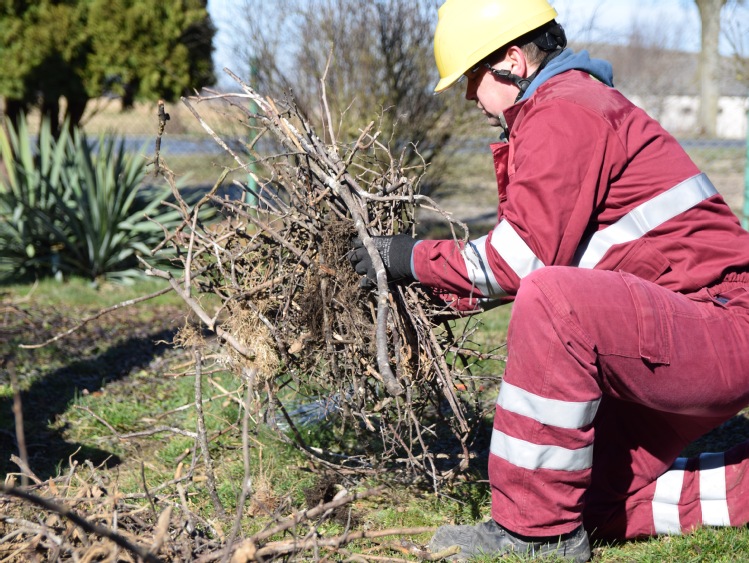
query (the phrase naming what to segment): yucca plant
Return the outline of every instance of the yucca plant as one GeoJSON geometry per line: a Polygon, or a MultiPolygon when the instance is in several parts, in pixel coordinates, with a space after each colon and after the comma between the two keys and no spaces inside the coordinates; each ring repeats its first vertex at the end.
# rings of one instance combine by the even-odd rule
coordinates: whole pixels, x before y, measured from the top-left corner
{"type": "Polygon", "coordinates": [[[15,132],[10,124],[1,139],[2,155],[8,171],[8,181],[0,184],[0,274],[7,278],[33,275],[39,277],[63,272],[95,280],[102,278],[124,282],[142,274],[136,258],[138,253],[146,254],[160,241],[164,231],[160,225],[170,230],[180,218],[177,212],[161,204],[170,194],[169,187],[144,186],[146,162],[142,156],[126,153],[124,141],[102,136],[95,142],[89,141],[80,130],[64,128],[58,139],[54,139],[48,123],[44,121],[36,144],[30,135],[24,120],[15,132]]]}
{"type": "Polygon", "coordinates": [[[143,186],[146,162],[142,156],[126,153],[124,140],[101,136],[95,144],[87,140],[79,130],[75,130],[68,140],[72,157],[71,165],[61,173],[62,192],[66,194],[65,219],[65,230],[59,234],[66,249],[62,257],[62,268],[94,280],[100,277],[122,281],[141,275],[136,258],[137,253],[148,254],[149,248],[156,245],[164,231],[157,223],[170,227],[178,218],[177,213],[163,206],[161,202],[169,196],[169,189],[143,186]]]}
{"type": "Polygon", "coordinates": [[[62,188],[61,178],[64,169],[70,165],[70,155],[67,150],[68,129],[64,126],[59,140],[54,138],[48,120],[42,123],[36,140],[30,133],[24,117],[19,120],[17,130],[8,122],[0,130],[0,155],[4,164],[4,177],[0,177],[0,277],[6,278],[11,277],[21,278],[35,275],[55,273],[60,247],[56,232],[64,220],[60,203],[66,204],[68,196],[62,188]]]}

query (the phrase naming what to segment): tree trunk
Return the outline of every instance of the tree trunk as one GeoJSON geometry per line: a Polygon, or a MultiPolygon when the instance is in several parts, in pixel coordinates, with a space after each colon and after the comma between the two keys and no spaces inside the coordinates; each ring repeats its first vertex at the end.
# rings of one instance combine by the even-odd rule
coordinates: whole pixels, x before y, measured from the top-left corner
{"type": "Polygon", "coordinates": [[[42,99],[40,111],[42,118],[48,118],[50,122],[52,135],[56,138],[59,137],[61,128],[60,119],[60,102],[59,98],[52,96],[46,96],[42,99]]]}
{"type": "Polygon", "coordinates": [[[700,14],[702,28],[701,33],[701,50],[699,56],[699,67],[700,101],[698,117],[698,131],[701,136],[715,137],[716,133],[719,93],[720,59],[719,49],[720,27],[720,13],[727,0],[695,0],[700,14]]]}
{"type": "Polygon", "coordinates": [[[83,116],[87,104],[89,100],[88,96],[82,97],[77,97],[71,96],[66,98],[67,103],[66,105],[65,118],[68,123],[68,126],[71,131],[75,127],[79,126],[83,116]]]}

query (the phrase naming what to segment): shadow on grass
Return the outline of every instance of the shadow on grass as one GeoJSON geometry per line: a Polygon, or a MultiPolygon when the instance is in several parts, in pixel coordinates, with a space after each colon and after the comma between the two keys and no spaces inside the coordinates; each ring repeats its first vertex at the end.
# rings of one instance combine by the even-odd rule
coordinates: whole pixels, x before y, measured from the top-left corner
{"type": "MultiPolygon", "coordinates": [[[[101,354],[92,357],[74,361],[45,375],[39,376],[21,395],[24,423],[24,433],[31,470],[41,479],[53,477],[66,468],[70,457],[80,462],[89,460],[96,465],[115,466],[122,460],[107,451],[81,444],[68,442],[64,437],[65,428],[54,428],[56,418],[67,410],[74,399],[84,392],[93,393],[103,388],[107,383],[124,378],[134,371],[144,368],[168,349],[175,333],[175,329],[165,329],[158,332],[133,336],[106,348],[101,354]]],[[[13,397],[9,396],[0,399],[0,475],[19,472],[18,466],[10,460],[12,454],[19,455],[12,412],[13,397]]]]}

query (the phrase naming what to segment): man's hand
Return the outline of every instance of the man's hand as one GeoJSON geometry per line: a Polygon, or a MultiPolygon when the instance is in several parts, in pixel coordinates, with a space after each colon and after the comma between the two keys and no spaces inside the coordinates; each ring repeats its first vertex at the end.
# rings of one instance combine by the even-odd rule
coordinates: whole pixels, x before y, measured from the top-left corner
{"type": "MultiPolygon", "coordinates": [[[[400,282],[407,282],[415,279],[411,267],[411,256],[413,248],[417,241],[410,236],[402,235],[373,237],[372,239],[383,260],[389,280],[400,282]]],[[[363,276],[359,285],[363,288],[371,288],[376,286],[376,273],[370,256],[360,239],[356,238],[352,240],[353,248],[349,255],[349,259],[356,272],[363,276]]]]}

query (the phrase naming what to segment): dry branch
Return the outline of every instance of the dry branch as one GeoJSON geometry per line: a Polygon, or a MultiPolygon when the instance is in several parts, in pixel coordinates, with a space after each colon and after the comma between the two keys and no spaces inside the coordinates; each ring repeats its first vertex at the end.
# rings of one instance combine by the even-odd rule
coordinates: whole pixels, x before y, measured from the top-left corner
{"type": "Polygon", "coordinates": [[[72,327],[38,344],[20,344],[19,348],[36,349],[44,347],[70,335],[79,330],[87,324],[107,314],[122,308],[128,307],[141,302],[147,301],[171,291],[171,288],[165,288],[138,298],[126,300],[112,306],[102,309],[96,313],[88,316],[72,327]]]}
{"type": "MultiPolygon", "coordinates": [[[[80,477],[65,485],[66,497],[60,497],[61,491],[52,479],[38,485],[33,493],[27,490],[0,485],[0,561],[39,560],[81,561],[104,560],[156,562],[190,560],[204,563],[221,560],[241,561],[300,560],[318,559],[316,555],[320,549],[333,554],[355,542],[395,536],[403,537],[432,532],[433,528],[396,528],[381,530],[354,531],[349,529],[334,535],[320,534],[320,526],[334,511],[352,507],[355,503],[382,495],[383,487],[347,494],[339,494],[332,500],[305,510],[298,510],[285,517],[277,513],[266,528],[248,537],[236,540],[234,535],[227,540],[204,519],[190,510],[181,485],[181,466],[175,474],[174,481],[180,493],[180,503],[165,500],[165,495],[154,496],[148,507],[128,504],[128,496],[121,494],[115,486],[103,487],[80,477]],[[21,515],[28,514],[27,505],[38,507],[42,512],[35,515],[34,522],[21,515]],[[210,530],[212,538],[195,533],[197,525],[210,530]],[[175,509],[181,512],[181,517],[174,517],[175,509]],[[117,549],[124,550],[116,557],[117,549]]],[[[405,540],[381,545],[382,550],[401,550],[396,545],[409,545],[409,551],[425,561],[432,557],[420,547],[405,540]]],[[[87,478],[96,482],[97,476],[93,471],[87,478]]]]}
{"type": "MultiPolygon", "coordinates": [[[[309,457],[329,468],[366,473],[395,465],[408,473],[428,476],[436,489],[439,482],[467,468],[473,431],[481,413],[468,359],[475,350],[462,354],[473,328],[456,335],[444,324],[455,316],[442,301],[418,286],[400,287],[388,282],[384,265],[373,243],[372,236],[415,232],[417,211],[422,205],[440,211],[452,231],[468,236],[466,227],[439,210],[435,202],[417,193],[423,169],[402,169],[401,160],[369,124],[348,144],[326,145],[290,99],[282,101],[264,97],[228,70],[240,89],[238,93],[200,95],[182,100],[204,129],[235,162],[249,183],[234,181],[242,190],[240,197],[219,197],[215,188],[191,208],[180,197],[175,185],[171,187],[183,216],[178,232],[167,233],[161,246],[171,247],[182,275],[148,266],[147,273],[167,279],[205,327],[215,332],[223,342],[224,363],[239,373],[251,369],[257,376],[255,396],[265,410],[262,417],[309,457]],[[354,236],[363,241],[377,272],[376,291],[363,290],[346,257],[354,236]],[[207,103],[249,127],[251,144],[226,137],[198,110],[207,103]],[[312,425],[332,431],[340,443],[351,442],[351,450],[338,454],[306,445],[301,428],[312,425]],[[204,226],[199,218],[203,205],[216,206],[224,221],[204,226]],[[209,308],[200,296],[210,294],[217,297],[220,305],[209,308]],[[446,359],[451,352],[459,361],[446,359]]],[[[175,176],[161,159],[159,166],[165,178],[173,184],[175,176]]],[[[321,138],[336,139],[332,129],[321,138]]],[[[229,174],[225,169],[217,186],[229,174]]]]}
{"type": "Polygon", "coordinates": [[[122,535],[106,527],[91,522],[66,506],[59,504],[48,499],[30,493],[24,490],[0,484],[0,494],[18,498],[64,517],[87,532],[106,538],[135,555],[140,559],[148,563],[158,563],[162,560],[145,548],[133,543],[122,535]]]}

